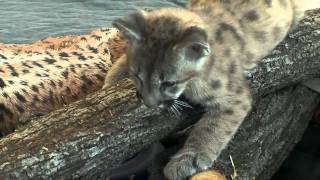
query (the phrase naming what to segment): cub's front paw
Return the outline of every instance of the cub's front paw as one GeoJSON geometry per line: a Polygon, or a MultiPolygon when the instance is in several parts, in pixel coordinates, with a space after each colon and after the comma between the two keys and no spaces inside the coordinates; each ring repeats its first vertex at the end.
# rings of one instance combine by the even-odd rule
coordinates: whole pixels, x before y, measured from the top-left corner
{"type": "Polygon", "coordinates": [[[208,169],[212,165],[213,161],[205,152],[191,152],[189,153],[179,153],[174,156],[169,162],[164,169],[164,173],[166,177],[170,180],[183,180],[189,177],[198,172],[208,169]]]}

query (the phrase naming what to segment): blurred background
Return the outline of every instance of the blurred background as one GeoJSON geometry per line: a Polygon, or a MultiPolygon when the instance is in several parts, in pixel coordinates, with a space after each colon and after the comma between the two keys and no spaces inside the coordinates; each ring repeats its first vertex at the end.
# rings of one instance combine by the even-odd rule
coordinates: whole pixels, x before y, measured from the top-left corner
{"type": "Polygon", "coordinates": [[[108,27],[113,19],[120,16],[123,16],[138,9],[149,8],[155,8],[173,6],[182,5],[186,3],[186,0],[0,0],[0,42],[5,43],[24,43],[54,35],[77,34],[82,34],[101,27],[108,27]]]}

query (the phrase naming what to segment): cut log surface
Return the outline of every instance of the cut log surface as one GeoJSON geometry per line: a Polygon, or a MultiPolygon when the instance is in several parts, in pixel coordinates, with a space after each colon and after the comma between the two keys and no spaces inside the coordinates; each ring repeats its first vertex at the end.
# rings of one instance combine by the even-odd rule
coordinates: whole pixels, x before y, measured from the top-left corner
{"type": "MultiPolygon", "coordinates": [[[[82,100],[41,117],[36,117],[28,124],[10,135],[0,139],[0,179],[68,179],[72,178],[95,179],[104,179],[110,175],[110,169],[116,167],[124,160],[153,143],[167,136],[175,130],[184,128],[195,122],[201,115],[201,108],[195,108],[185,113],[179,118],[173,118],[166,113],[156,109],[149,109],[136,100],[134,86],[127,80],[123,80],[117,86],[104,91],[99,91],[82,100]]],[[[319,94],[298,83],[320,75],[320,9],[310,12],[294,31],[267,57],[255,69],[246,72],[255,98],[253,109],[244,122],[232,141],[224,151],[215,164],[216,168],[229,175],[233,172],[229,157],[231,154],[240,178],[269,179],[299,140],[308,124],[313,110],[319,102],[319,94]]]]}

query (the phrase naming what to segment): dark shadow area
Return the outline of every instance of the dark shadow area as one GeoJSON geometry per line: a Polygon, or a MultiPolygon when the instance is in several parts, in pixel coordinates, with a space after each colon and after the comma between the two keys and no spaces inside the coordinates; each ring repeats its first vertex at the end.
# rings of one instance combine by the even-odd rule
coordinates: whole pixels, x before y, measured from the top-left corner
{"type": "Polygon", "coordinates": [[[272,180],[320,180],[320,140],[319,142],[320,134],[320,104],[316,111],[312,121],[303,136],[302,140],[298,143],[296,147],[290,155],[284,162],[279,170],[274,176],[272,180]]]}

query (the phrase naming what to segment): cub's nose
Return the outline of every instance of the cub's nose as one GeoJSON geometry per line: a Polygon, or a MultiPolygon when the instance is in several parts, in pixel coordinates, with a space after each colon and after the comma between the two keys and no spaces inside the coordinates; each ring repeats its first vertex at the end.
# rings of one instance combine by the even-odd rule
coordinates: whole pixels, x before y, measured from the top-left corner
{"type": "Polygon", "coordinates": [[[145,105],[151,108],[157,108],[159,105],[159,101],[156,97],[150,96],[145,96],[147,97],[142,96],[140,92],[138,91],[136,91],[136,95],[138,99],[142,101],[145,105]]]}
{"type": "Polygon", "coordinates": [[[151,97],[147,97],[143,98],[143,101],[145,105],[151,108],[157,108],[159,106],[159,102],[156,98],[149,96],[151,97]]]}

